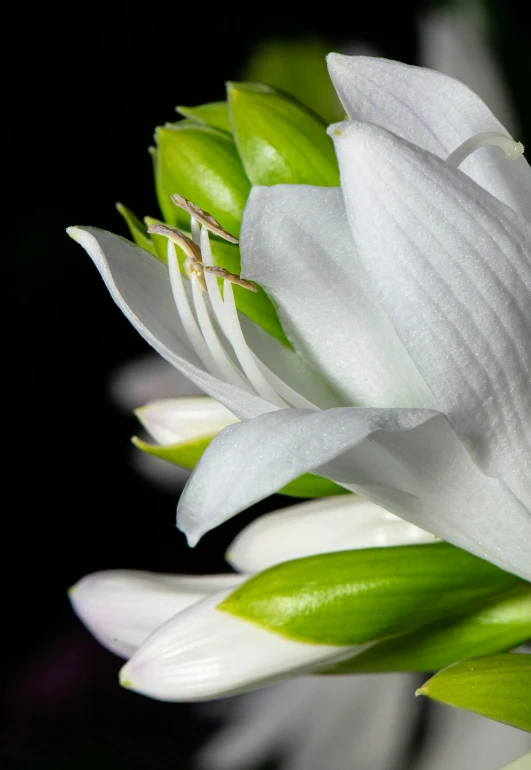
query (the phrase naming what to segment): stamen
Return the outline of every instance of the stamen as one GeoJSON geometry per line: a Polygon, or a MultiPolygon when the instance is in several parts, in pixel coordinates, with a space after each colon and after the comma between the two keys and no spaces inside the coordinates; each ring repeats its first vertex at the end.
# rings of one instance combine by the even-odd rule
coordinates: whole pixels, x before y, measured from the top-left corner
{"type": "Polygon", "coordinates": [[[224,330],[244,371],[252,386],[260,396],[282,408],[289,406],[277,393],[264,376],[260,370],[251,351],[248,346],[243,335],[237,313],[232,286],[230,282],[224,281],[224,302],[226,326],[224,330]]]}
{"type": "Polygon", "coordinates": [[[217,235],[234,244],[238,244],[238,239],[233,236],[226,230],[220,224],[213,216],[199,207],[177,194],[173,194],[171,198],[174,204],[178,207],[184,210],[201,223],[205,227],[217,235]]]}
{"type": "Polygon", "coordinates": [[[214,359],[198,327],[190,307],[184,286],[175,250],[175,246],[172,240],[168,239],[168,248],[167,253],[169,274],[172,291],[176,307],[185,332],[192,348],[202,362],[208,372],[217,377],[222,376],[214,359]]]}
{"type": "MultiPolygon", "coordinates": [[[[204,228],[201,232],[200,244],[202,252],[208,295],[218,323],[223,333],[232,344],[231,335],[232,325],[227,317],[227,312],[214,271],[208,272],[210,267],[214,267],[213,258],[208,231],[204,228]]],[[[252,357],[263,376],[280,396],[295,407],[302,408],[319,409],[314,404],[298,393],[285,383],[276,375],[251,351],[252,357]]],[[[238,320],[238,326],[246,347],[248,347],[244,337],[238,320]]]]}
{"type": "Polygon", "coordinates": [[[524,148],[523,144],[519,142],[515,142],[512,138],[500,133],[492,132],[484,132],[471,137],[464,142],[455,150],[449,156],[446,162],[457,169],[466,159],[471,154],[481,147],[491,145],[500,147],[504,152],[507,159],[514,160],[520,157],[524,152],[524,148]]]}
{"type": "Polygon", "coordinates": [[[200,241],[200,229],[198,220],[195,217],[191,216],[191,229],[192,239],[195,244],[199,245],[200,241]]]}
{"type": "Polygon", "coordinates": [[[205,272],[208,272],[225,280],[256,293],[257,289],[253,284],[237,275],[230,273],[225,269],[215,265],[204,267],[205,272]]]}
{"type": "Polygon", "coordinates": [[[205,304],[203,291],[199,285],[197,279],[192,279],[192,292],[197,318],[206,344],[225,380],[245,390],[249,391],[248,385],[236,369],[223,347],[213,327],[205,304]]]}
{"type": "Polygon", "coordinates": [[[201,251],[198,244],[196,243],[178,229],[161,224],[156,223],[149,226],[147,232],[161,235],[166,237],[181,248],[189,259],[200,264],[202,263],[201,251]]]}

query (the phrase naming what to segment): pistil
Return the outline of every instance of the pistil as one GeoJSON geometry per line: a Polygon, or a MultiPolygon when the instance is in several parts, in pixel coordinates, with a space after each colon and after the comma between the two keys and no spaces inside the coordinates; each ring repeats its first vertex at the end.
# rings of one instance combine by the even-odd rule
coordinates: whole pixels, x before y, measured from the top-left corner
{"type": "Polygon", "coordinates": [[[520,142],[516,142],[510,137],[500,133],[492,132],[484,132],[475,135],[469,138],[450,154],[446,162],[453,167],[457,168],[474,152],[480,148],[486,146],[496,146],[503,150],[507,159],[511,160],[515,160],[521,156],[524,152],[524,145],[520,142]]]}

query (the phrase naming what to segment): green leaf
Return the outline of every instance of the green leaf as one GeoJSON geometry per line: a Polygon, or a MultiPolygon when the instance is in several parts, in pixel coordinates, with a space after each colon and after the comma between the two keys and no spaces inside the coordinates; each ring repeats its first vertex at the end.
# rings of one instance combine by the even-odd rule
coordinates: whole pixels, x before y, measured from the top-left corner
{"type": "Polygon", "coordinates": [[[487,656],[458,662],[439,672],[416,691],[417,693],[458,708],[469,710],[489,718],[531,732],[531,655],[514,653],[487,656]]]}
{"type": "MultiPolygon", "coordinates": [[[[169,445],[156,445],[145,442],[136,436],[132,438],[132,443],[141,450],[147,453],[161,458],[171,463],[189,470],[194,469],[208,445],[216,435],[210,435],[197,438],[190,441],[169,445]]],[[[306,473],[286,486],[279,490],[279,494],[307,498],[321,497],[347,493],[348,491],[328,480],[310,473],[306,473]]]]}
{"type": "Polygon", "coordinates": [[[481,600],[523,584],[522,580],[464,551],[445,543],[367,549],[319,555],[283,563],[254,576],[219,605],[220,609],[291,638],[307,642],[340,645],[359,644],[410,631],[426,624],[473,606],[481,600]]]}
{"type": "Polygon", "coordinates": [[[282,183],[339,186],[339,172],[332,141],[326,132],[326,125],[317,115],[290,97],[262,84],[252,83],[228,83],[229,112],[235,140],[247,174],[254,185],[272,185],[282,183]]]}
{"type": "Polygon", "coordinates": [[[322,672],[338,674],[393,671],[422,671],[429,672],[443,668],[459,660],[513,649],[531,638],[531,585],[524,585],[499,596],[480,608],[448,619],[444,618],[407,634],[382,641],[356,656],[322,672]]]}
{"type": "Polygon", "coordinates": [[[139,246],[155,256],[158,256],[152,237],[148,234],[146,225],[131,211],[121,203],[117,203],[116,208],[125,221],[132,237],[135,243],[139,246]]]}
{"type": "Polygon", "coordinates": [[[255,50],[245,69],[245,79],[266,84],[285,92],[310,108],[328,123],[344,120],[345,114],[328,74],[325,57],[327,53],[333,50],[333,46],[316,39],[307,40],[275,41],[266,41],[255,50]]]}
{"type": "Polygon", "coordinates": [[[178,106],[176,109],[179,114],[190,119],[224,131],[229,134],[233,133],[229,118],[228,110],[228,106],[226,102],[212,102],[194,107],[190,107],[178,106]]]}
{"type": "Polygon", "coordinates": [[[164,220],[171,225],[176,225],[178,210],[171,201],[171,195],[176,192],[210,213],[233,235],[239,236],[242,213],[251,188],[232,138],[223,132],[205,125],[184,120],[171,126],[159,127],[155,136],[157,144],[156,165],[157,194],[164,220]]]}

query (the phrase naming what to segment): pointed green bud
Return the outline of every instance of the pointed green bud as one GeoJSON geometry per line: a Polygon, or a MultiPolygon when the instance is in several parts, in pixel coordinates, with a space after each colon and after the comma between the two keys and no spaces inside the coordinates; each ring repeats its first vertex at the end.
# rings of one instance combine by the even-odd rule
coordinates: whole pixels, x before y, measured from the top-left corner
{"type": "MultiPolygon", "coordinates": [[[[232,129],[229,118],[228,110],[228,106],[226,102],[212,102],[194,107],[177,106],[176,111],[184,117],[199,123],[207,125],[213,128],[216,128],[230,134],[232,133],[232,129]]],[[[342,119],[342,117],[336,119],[336,121],[342,119]]]]}
{"type": "Polygon", "coordinates": [[[189,120],[184,120],[178,123],[157,128],[155,136],[157,145],[156,166],[157,193],[164,220],[171,225],[177,225],[178,210],[171,201],[171,195],[177,193],[213,215],[226,230],[237,237],[239,234],[242,214],[251,186],[238,155],[233,139],[224,132],[189,120]]]}
{"type": "Polygon", "coordinates": [[[285,92],[310,108],[328,123],[333,123],[344,119],[345,113],[330,79],[326,64],[326,55],[335,47],[317,39],[283,41],[277,40],[263,42],[253,53],[245,69],[245,80],[263,83],[285,92]]]}
{"type": "Polygon", "coordinates": [[[440,671],[416,691],[416,695],[426,695],[433,699],[455,707],[468,710],[489,718],[531,732],[531,655],[527,654],[509,653],[468,659],[454,664],[440,671]]]}
{"type": "Polygon", "coordinates": [[[410,631],[478,604],[483,600],[524,584],[522,580],[467,552],[445,543],[388,547],[330,553],[289,561],[270,568],[253,577],[221,603],[217,608],[295,640],[316,644],[349,645],[363,644],[410,631]]]}
{"type": "MultiPolygon", "coordinates": [[[[148,443],[136,436],[132,437],[132,442],[137,448],[146,453],[158,457],[187,470],[193,470],[196,466],[210,442],[215,438],[215,435],[197,437],[187,441],[166,445],[148,443]]],[[[342,494],[348,494],[347,490],[322,477],[310,473],[306,473],[278,491],[279,494],[303,498],[312,498],[342,494]]]]}
{"type": "Polygon", "coordinates": [[[127,225],[132,238],[137,245],[154,255],[159,256],[152,237],[147,231],[147,225],[142,222],[135,214],[121,203],[117,203],[116,208],[125,221],[127,225]]]}
{"type": "Polygon", "coordinates": [[[235,140],[247,175],[254,185],[295,184],[308,184],[322,186],[339,186],[339,171],[332,142],[326,133],[326,125],[317,115],[293,99],[267,86],[254,83],[228,83],[228,94],[229,112],[235,140]]]}

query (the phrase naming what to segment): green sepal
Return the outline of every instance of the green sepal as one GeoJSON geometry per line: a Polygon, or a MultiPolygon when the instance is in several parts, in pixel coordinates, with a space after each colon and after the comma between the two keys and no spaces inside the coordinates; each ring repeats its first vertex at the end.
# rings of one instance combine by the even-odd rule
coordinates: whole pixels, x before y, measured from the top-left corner
{"type": "MultiPolygon", "coordinates": [[[[148,443],[135,436],[132,439],[132,443],[141,450],[147,453],[163,459],[173,464],[189,470],[193,470],[201,458],[209,443],[214,439],[216,435],[211,435],[184,442],[170,445],[156,445],[148,443]]],[[[304,498],[312,498],[349,493],[348,491],[328,480],[307,472],[278,491],[279,494],[304,498]]]]}
{"type": "Polygon", "coordinates": [[[116,208],[125,221],[127,225],[132,238],[137,245],[154,255],[158,256],[157,250],[151,236],[147,231],[147,226],[130,210],[121,203],[116,203],[116,208]]]}
{"type": "Polygon", "coordinates": [[[235,141],[247,175],[254,185],[272,185],[282,183],[339,186],[339,171],[332,141],[326,132],[326,125],[317,115],[292,98],[265,85],[254,83],[228,83],[227,88],[230,117],[235,141]]]}
{"type": "Polygon", "coordinates": [[[531,638],[531,586],[524,585],[501,595],[480,608],[448,619],[442,619],[409,633],[382,641],[363,652],[319,673],[338,674],[396,671],[412,671],[431,672],[445,667],[464,658],[501,652],[513,649],[531,638]]]}
{"type": "Polygon", "coordinates": [[[417,690],[417,694],[425,695],[433,699],[455,707],[468,710],[497,721],[531,732],[531,654],[507,653],[470,659],[456,663],[440,671],[417,690]]]}
{"type": "Polygon", "coordinates": [[[218,129],[230,134],[232,133],[232,129],[228,112],[228,106],[226,102],[213,102],[193,107],[178,106],[176,110],[180,115],[192,120],[218,129]]]}
{"type": "Polygon", "coordinates": [[[293,639],[313,643],[340,645],[360,644],[411,631],[426,624],[473,606],[482,600],[522,584],[522,580],[467,552],[445,543],[376,548],[318,555],[283,563],[254,576],[219,605],[220,609],[293,639]]]}
{"type": "Polygon", "coordinates": [[[240,230],[242,213],[251,188],[232,138],[224,132],[192,121],[183,120],[175,124],[157,128],[155,136],[157,145],[156,160],[156,182],[157,194],[164,220],[171,225],[177,225],[177,213],[179,209],[171,202],[171,194],[177,193],[212,214],[226,230],[237,237],[240,230]]]}
{"type": "MultiPolygon", "coordinates": [[[[155,233],[154,232],[151,236],[154,249],[154,255],[165,264],[167,264],[167,247],[168,239],[165,237],[155,233]]],[[[146,216],[144,219],[145,226],[148,227],[153,224],[166,224],[159,219],[146,216]]],[[[183,252],[179,249],[176,249],[177,256],[182,273],[184,274],[184,269],[183,267],[185,259],[183,252]]]]}
{"type": "Polygon", "coordinates": [[[334,48],[318,39],[307,40],[267,41],[255,49],[245,69],[245,79],[266,84],[285,92],[310,108],[328,123],[338,122],[344,119],[345,113],[328,74],[326,63],[326,55],[334,48]]]}

